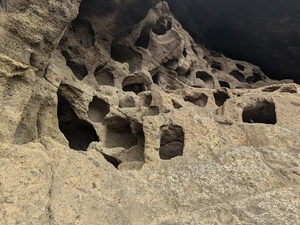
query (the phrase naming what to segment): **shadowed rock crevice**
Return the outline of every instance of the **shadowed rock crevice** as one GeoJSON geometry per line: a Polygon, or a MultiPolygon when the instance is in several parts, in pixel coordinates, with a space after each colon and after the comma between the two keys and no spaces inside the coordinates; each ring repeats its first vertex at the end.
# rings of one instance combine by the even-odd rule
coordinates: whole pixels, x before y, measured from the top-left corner
{"type": "Polygon", "coordinates": [[[184,132],[181,126],[171,125],[169,126],[162,126],[161,129],[161,136],[159,154],[160,158],[164,160],[168,160],[178,156],[182,156],[183,155],[184,143],[184,132]]]}
{"type": "Polygon", "coordinates": [[[277,123],[275,108],[275,104],[266,100],[262,100],[264,101],[256,101],[255,104],[245,107],[243,111],[242,116],[243,122],[250,123],[256,123],[275,124],[277,123]]]}
{"type": "Polygon", "coordinates": [[[99,138],[95,130],[91,124],[86,121],[79,119],[75,113],[67,99],[63,95],[59,90],[58,95],[58,104],[57,115],[59,122],[59,128],[69,142],[70,148],[77,150],[87,150],[90,143],[94,141],[98,142],[99,138]]]}

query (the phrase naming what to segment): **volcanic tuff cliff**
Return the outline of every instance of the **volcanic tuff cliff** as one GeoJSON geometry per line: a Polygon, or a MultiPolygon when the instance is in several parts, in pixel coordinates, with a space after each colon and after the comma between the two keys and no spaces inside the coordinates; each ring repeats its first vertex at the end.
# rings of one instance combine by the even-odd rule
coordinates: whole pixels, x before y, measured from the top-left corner
{"type": "Polygon", "coordinates": [[[134,0],[32,1],[1,1],[0,16],[0,89],[1,93],[0,196],[0,224],[210,224],[300,224],[299,212],[300,196],[300,144],[299,140],[300,98],[300,86],[289,80],[276,81],[269,78],[256,66],[248,62],[229,59],[222,54],[197,44],[170,12],[167,2],[134,0]]]}

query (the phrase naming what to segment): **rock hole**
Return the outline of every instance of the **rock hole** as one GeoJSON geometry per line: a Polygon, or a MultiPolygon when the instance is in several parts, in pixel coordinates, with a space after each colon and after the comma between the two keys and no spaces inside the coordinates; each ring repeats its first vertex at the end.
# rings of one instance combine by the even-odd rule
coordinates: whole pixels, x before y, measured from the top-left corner
{"type": "Polygon", "coordinates": [[[162,65],[166,68],[172,70],[176,70],[178,66],[178,59],[172,59],[170,60],[169,60],[165,63],[162,65]]]}
{"type": "Polygon", "coordinates": [[[172,27],[171,21],[167,20],[165,17],[161,17],[153,27],[152,29],[153,33],[155,33],[157,35],[162,35],[166,34],[167,31],[171,29],[171,25],[172,27]]]}
{"type": "Polygon", "coordinates": [[[192,50],[197,57],[198,55],[198,53],[196,47],[192,45],[192,47],[191,45],[192,50]]]}
{"type": "Polygon", "coordinates": [[[239,81],[241,82],[245,82],[245,78],[243,74],[238,71],[235,70],[229,73],[231,75],[239,81]]]}
{"type": "Polygon", "coordinates": [[[244,71],[245,67],[242,65],[237,63],[235,64],[237,68],[243,71],[244,71]]]}
{"type": "Polygon", "coordinates": [[[222,54],[218,52],[214,51],[210,51],[210,55],[214,57],[218,58],[222,57],[222,54]]]}
{"type": "Polygon", "coordinates": [[[261,80],[264,80],[263,76],[261,74],[257,73],[253,73],[253,76],[248,77],[246,80],[247,83],[250,84],[255,83],[261,80]]]}
{"type": "Polygon", "coordinates": [[[184,155],[183,154],[184,144],[184,132],[182,128],[183,127],[171,125],[169,126],[162,126],[161,129],[161,136],[159,154],[160,158],[164,160],[169,160],[175,157],[184,155]]]}
{"type": "Polygon", "coordinates": [[[155,73],[152,77],[153,84],[154,83],[158,85],[159,81],[159,73],[155,73]]]}
{"type": "Polygon", "coordinates": [[[211,68],[219,70],[222,70],[221,64],[217,62],[213,62],[212,61],[211,68]]]}
{"type": "Polygon", "coordinates": [[[139,53],[135,51],[129,46],[118,44],[117,40],[114,40],[111,45],[111,58],[119,62],[123,63],[125,62],[129,64],[129,69],[131,74],[140,69],[141,69],[142,61],[142,54],[139,53]]]}
{"type": "Polygon", "coordinates": [[[224,81],[219,81],[220,88],[221,87],[231,88],[230,87],[230,86],[228,82],[224,81]]]}
{"type": "Polygon", "coordinates": [[[65,57],[66,61],[66,65],[71,69],[73,73],[77,78],[77,79],[82,80],[87,76],[88,72],[88,71],[85,65],[80,64],[72,60],[70,55],[65,51],[62,51],[62,55],[65,57]]]}
{"type": "Polygon", "coordinates": [[[182,54],[184,54],[182,55],[186,58],[187,57],[187,53],[186,49],[184,49],[182,54]]]}
{"type": "Polygon", "coordinates": [[[88,111],[87,112],[89,120],[93,121],[94,122],[103,122],[103,121],[105,117],[109,112],[109,105],[103,100],[96,97],[94,97],[92,101],[93,102],[90,102],[88,111]]]}
{"type": "Polygon", "coordinates": [[[213,95],[215,100],[215,104],[219,107],[223,105],[228,98],[229,100],[229,98],[228,94],[221,92],[217,92],[213,93],[213,95]]]}
{"type": "Polygon", "coordinates": [[[59,124],[59,128],[69,142],[69,147],[76,150],[87,150],[90,143],[94,141],[98,142],[99,138],[94,128],[91,124],[86,121],[78,119],[78,118],[68,101],[66,99],[59,91],[57,97],[58,95],[58,106],[57,113],[59,124]]]}
{"type": "Polygon", "coordinates": [[[126,149],[128,149],[133,146],[137,145],[137,139],[132,132],[132,130],[130,126],[130,122],[127,119],[119,117],[110,117],[112,118],[105,119],[106,129],[107,127],[105,146],[109,148],[122,147],[126,149]]]}
{"type": "Polygon", "coordinates": [[[205,84],[207,88],[214,88],[214,81],[212,76],[206,72],[204,71],[198,71],[196,74],[196,78],[198,78],[202,80],[205,84]]]}
{"type": "Polygon", "coordinates": [[[121,89],[125,92],[133,91],[136,95],[137,94],[141,92],[146,91],[146,87],[144,83],[143,83],[141,78],[133,77],[135,76],[129,76],[131,77],[127,77],[123,80],[122,85],[123,88],[121,89]]]}
{"type": "Polygon", "coordinates": [[[135,93],[136,94],[137,94],[146,90],[145,85],[142,83],[132,83],[134,84],[130,84],[123,87],[123,91],[126,92],[131,91],[135,93]]]}
{"type": "Polygon", "coordinates": [[[150,94],[146,94],[141,96],[140,95],[139,105],[146,107],[149,107],[151,105],[152,99],[152,95],[150,94]]]}
{"type": "Polygon", "coordinates": [[[177,100],[172,99],[172,104],[175,109],[178,109],[183,107],[181,104],[176,101],[177,100]]]}
{"type": "Polygon", "coordinates": [[[82,45],[86,48],[88,48],[93,47],[95,39],[95,34],[93,29],[91,23],[82,19],[78,18],[76,18],[72,23],[72,29],[75,34],[76,37],[80,43],[82,45]]]}
{"type": "Polygon", "coordinates": [[[160,111],[158,106],[150,106],[148,110],[148,116],[154,116],[159,115],[160,111]]]}
{"type": "Polygon", "coordinates": [[[104,70],[102,66],[98,66],[95,70],[94,75],[96,80],[99,85],[103,85],[114,86],[114,74],[109,71],[105,70],[104,70]]]}
{"type": "Polygon", "coordinates": [[[248,123],[257,123],[274,124],[277,122],[276,119],[275,104],[266,100],[262,100],[264,101],[259,101],[257,102],[253,105],[248,106],[244,108],[242,115],[243,122],[248,123]]]}
{"type": "Polygon", "coordinates": [[[147,49],[150,41],[150,30],[151,28],[149,27],[145,27],[147,28],[144,28],[141,32],[139,37],[135,43],[136,46],[141,47],[147,49]]]}
{"type": "Polygon", "coordinates": [[[280,89],[280,86],[269,86],[271,87],[267,87],[262,90],[264,92],[273,92],[280,89]]]}
{"type": "Polygon", "coordinates": [[[201,94],[201,95],[196,97],[192,96],[186,96],[184,99],[184,100],[192,103],[201,107],[205,107],[207,104],[208,100],[208,96],[202,93],[201,94]]]}

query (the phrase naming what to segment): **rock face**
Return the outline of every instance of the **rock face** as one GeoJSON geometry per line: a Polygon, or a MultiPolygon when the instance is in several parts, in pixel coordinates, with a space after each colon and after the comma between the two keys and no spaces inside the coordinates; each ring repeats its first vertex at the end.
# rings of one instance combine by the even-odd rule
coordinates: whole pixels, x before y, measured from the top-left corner
{"type": "Polygon", "coordinates": [[[299,224],[300,161],[299,152],[300,88],[298,84],[271,80],[256,66],[248,62],[233,60],[196,43],[170,12],[167,2],[146,1],[106,1],[94,0],[74,1],[70,3],[49,1],[39,3],[1,0],[1,34],[0,74],[1,107],[0,184],[0,224],[190,224],[299,224]],[[40,25],[45,20],[45,26],[40,25]]]}
{"type": "Polygon", "coordinates": [[[194,38],[198,43],[203,42],[212,49],[217,50],[232,58],[245,60],[253,63],[259,65],[268,76],[275,79],[283,79],[285,78],[294,79],[299,85],[300,81],[300,67],[299,63],[300,57],[300,28],[299,17],[300,5],[295,1],[276,0],[254,1],[241,1],[231,0],[227,1],[217,0],[168,0],[171,10],[181,22],[183,26],[194,38]]]}

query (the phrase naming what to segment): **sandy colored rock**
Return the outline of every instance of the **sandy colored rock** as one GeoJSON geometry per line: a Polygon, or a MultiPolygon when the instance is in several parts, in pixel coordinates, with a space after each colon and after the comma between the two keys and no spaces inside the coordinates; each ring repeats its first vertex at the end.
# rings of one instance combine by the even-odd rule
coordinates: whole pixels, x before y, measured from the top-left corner
{"type": "Polygon", "coordinates": [[[66,2],[25,4],[27,8],[19,12],[22,1],[0,1],[2,22],[0,36],[6,39],[14,37],[15,45],[24,49],[19,51],[15,47],[8,53],[9,45],[0,54],[1,131],[0,162],[0,224],[127,224],[296,224],[300,223],[299,214],[299,203],[300,161],[299,154],[300,86],[288,80],[278,81],[270,79],[258,67],[247,62],[230,59],[219,53],[213,53],[195,42],[170,12],[167,2],[145,1],[88,1],[84,0],[71,4],[66,2]],[[22,13],[27,13],[26,26],[14,33],[4,31],[7,25],[16,28],[22,13]],[[31,62],[23,51],[29,44],[32,48],[32,54],[39,57],[31,62]],[[44,26],[39,25],[41,18],[48,22],[44,26]],[[40,43],[33,46],[29,39],[40,43]],[[26,27],[35,32],[26,32],[26,27]],[[60,13],[56,18],[51,14],[60,13]],[[54,33],[45,32],[46,28],[54,33]]]}

